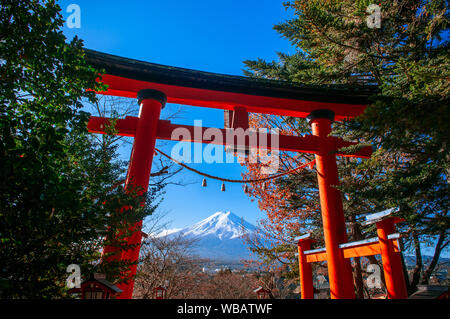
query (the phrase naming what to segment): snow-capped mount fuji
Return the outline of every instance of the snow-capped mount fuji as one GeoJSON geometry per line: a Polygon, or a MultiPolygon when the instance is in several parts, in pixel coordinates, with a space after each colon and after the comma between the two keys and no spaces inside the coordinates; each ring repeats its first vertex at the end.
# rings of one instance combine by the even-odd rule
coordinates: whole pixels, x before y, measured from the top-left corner
{"type": "Polygon", "coordinates": [[[182,229],[172,230],[168,230],[160,234],[158,237],[168,236],[170,237],[181,236],[195,239],[194,253],[200,257],[207,258],[214,260],[229,261],[237,261],[251,257],[250,253],[245,244],[242,236],[246,233],[250,234],[256,231],[256,227],[246,221],[242,218],[230,212],[216,212],[216,213],[198,222],[191,226],[182,229]]]}
{"type": "Polygon", "coordinates": [[[187,228],[182,230],[185,236],[197,236],[204,237],[209,235],[213,235],[217,237],[221,240],[233,239],[242,237],[243,233],[247,231],[253,231],[257,228],[231,212],[216,212],[216,213],[197,223],[187,228]]]}

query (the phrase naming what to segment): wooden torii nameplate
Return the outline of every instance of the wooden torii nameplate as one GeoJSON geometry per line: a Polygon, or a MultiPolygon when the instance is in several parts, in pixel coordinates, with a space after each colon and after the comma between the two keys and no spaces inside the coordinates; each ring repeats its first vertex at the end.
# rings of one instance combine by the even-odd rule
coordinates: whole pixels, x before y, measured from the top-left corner
{"type": "MultiPolygon", "coordinates": [[[[330,136],[332,121],[355,117],[364,111],[371,91],[345,89],[340,87],[320,88],[296,85],[286,82],[225,75],[171,67],[124,58],[86,49],[86,60],[94,67],[105,70],[101,81],[109,86],[107,91],[96,93],[126,97],[137,98],[140,109],[139,117],[129,117],[117,120],[116,125],[118,135],[135,137],[125,187],[130,187],[131,183],[144,189],[148,189],[150,174],[156,139],[173,140],[172,133],[174,129],[182,127],[193,133],[188,141],[193,142],[222,144],[233,149],[245,150],[250,147],[248,137],[244,142],[234,141],[231,146],[224,141],[198,139],[194,133],[197,127],[185,125],[177,125],[159,119],[161,110],[167,102],[202,107],[217,108],[234,112],[233,118],[230,124],[231,129],[241,128],[245,130],[248,126],[247,112],[251,112],[307,118],[312,128],[312,135],[299,137],[279,135],[279,145],[260,145],[261,133],[257,133],[258,147],[315,154],[325,241],[332,298],[355,298],[350,262],[343,255],[339,245],[347,243],[347,239],[341,194],[334,186],[339,184],[336,156],[348,156],[366,158],[371,157],[372,147],[364,147],[354,154],[346,154],[338,149],[357,144],[330,136]]],[[[116,252],[115,259],[138,261],[141,239],[142,221],[134,227],[135,232],[128,240],[128,244],[135,244],[137,248],[126,251],[116,251],[111,247],[105,247],[104,253],[116,252]]],[[[90,132],[103,134],[110,119],[95,117],[91,117],[88,126],[90,132]]],[[[119,286],[123,291],[119,298],[132,298],[134,282],[131,277],[128,283],[119,286]]],[[[130,276],[136,274],[136,265],[130,268],[130,276]]],[[[223,129],[224,137],[227,130],[223,129]]]]}

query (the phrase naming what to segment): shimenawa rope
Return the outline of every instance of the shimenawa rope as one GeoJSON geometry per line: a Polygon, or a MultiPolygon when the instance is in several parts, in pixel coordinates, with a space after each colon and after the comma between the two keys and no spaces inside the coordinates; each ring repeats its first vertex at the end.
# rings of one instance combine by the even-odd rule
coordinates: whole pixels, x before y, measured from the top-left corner
{"type": "Polygon", "coordinates": [[[190,167],[183,163],[171,157],[155,147],[155,151],[159,153],[179,165],[187,169],[205,177],[222,181],[222,182],[241,183],[257,183],[262,182],[273,179],[279,178],[286,175],[290,174],[305,167],[313,164],[316,161],[314,160],[290,170],[274,175],[263,178],[258,179],[244,180],[229,179],[211,175],[200,171],[190,167]]]}

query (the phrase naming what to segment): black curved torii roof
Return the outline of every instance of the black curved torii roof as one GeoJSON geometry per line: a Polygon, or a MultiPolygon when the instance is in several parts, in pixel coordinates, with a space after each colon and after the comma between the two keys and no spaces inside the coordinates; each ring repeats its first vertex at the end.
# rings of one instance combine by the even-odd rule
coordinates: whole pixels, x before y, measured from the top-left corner
{"type": "MultiPolygon", "coordinates": [[[[85,58],[88,63],[98,70],[104,70],[107,76],[104,82],[112,87],[111,94],[131,97],[129,92],[139,90],[127,87],[123,89],[124,94],[120,93],[122,84],[127,85],[133,80],[148,83],[151,89],[155,84],[160,88],[169,88],[198,89],[210,92],[223,92],[242,95],[246,97],[252,96],[273,98],[276,104],[277,99],[296,101],[304,101],[309,103],[330,104],[339,104],[353,107],[355,112],[347,112],[349,117],[353,117],[361,112],[369,102],[369,98],[376,90],[372,88],[350,88],[339,85],[329,86],[320,86],[303,85],[285,81],[264,79],[214,73],[169,66],[141,61],[117,56],[92,50],[85,49],[85,58]],[[119,83],[116,79],[122,79],[119,83]]],[[[345,117],[345,110],[342,115],[334,110],[338,117],[345,117]]],[[[311,106],[305,112],[311,112],[311,106]]],[[[170,93],[165,92],[168,96],[170,102],[170,93]]],[[[254,111],[250,104],[249,111],[254,111]]],[[[196,103],[185,103],[191,105],[196,103]]]]}

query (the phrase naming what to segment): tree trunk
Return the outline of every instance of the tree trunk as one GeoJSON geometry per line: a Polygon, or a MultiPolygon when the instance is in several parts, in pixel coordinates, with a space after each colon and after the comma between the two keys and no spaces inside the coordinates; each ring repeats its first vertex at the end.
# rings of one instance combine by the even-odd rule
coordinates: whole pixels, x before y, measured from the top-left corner
{"type": "Polygon", "coordinates": [[[399,241],[399,245],[401,257],[402,265],[405,280],[406,288],[409,296],[409,292],[412,290],[411,288],[409,276],[407,267],[405,261],[403,253],[404,249],[404,247],[402,238],[400,238],[399,241]]]}
{"type": "Polygon", "coordinates": [[[413,270],[410,287],[411,290],[408,293],[409,295],[413,293],[417,290],[417,285],[419,282],[423,264],[422,261],[421,251],[419,238],[415,231],[413,231],[412,234],[415,252],[416,262],[416,264],[413,270]]]}
{"type": "MultiPolygon", "coordinates": [[[[364,284],[362,274],[361,262],[361,258],[356,256],[353,260],[353,273],[356,291],[356,298],[359,299],[364,299],[364,284]]],[[[357,223],[354,214],[349,217],[352,226],[351,231],[353,239],[353,240],[358,241],[362,239],[362,234],[358,223],[357,223]]]]}
{"type": "Polygon", "coordinates": [[[354,278],[356,289],[356,298],[359,299],[364,299],[364,285],[363,281],[360,257],[355,257],[354,260],[354,268],[353,266],[354,272],[354,278]]]}
{"type": "Polygon", "coordinates": [[[434,270],[436,266],[440,256],[442,250],[448,243],[449,242],[444,243],[446,236],[446,235],[445,231],[442,231],[439,236],[438,241],[436,244],[435,251],[432,259],[430,264],[424,272],[423,272],[421,284],[423,284],[428,285],[430,277],[434,270]]]}

